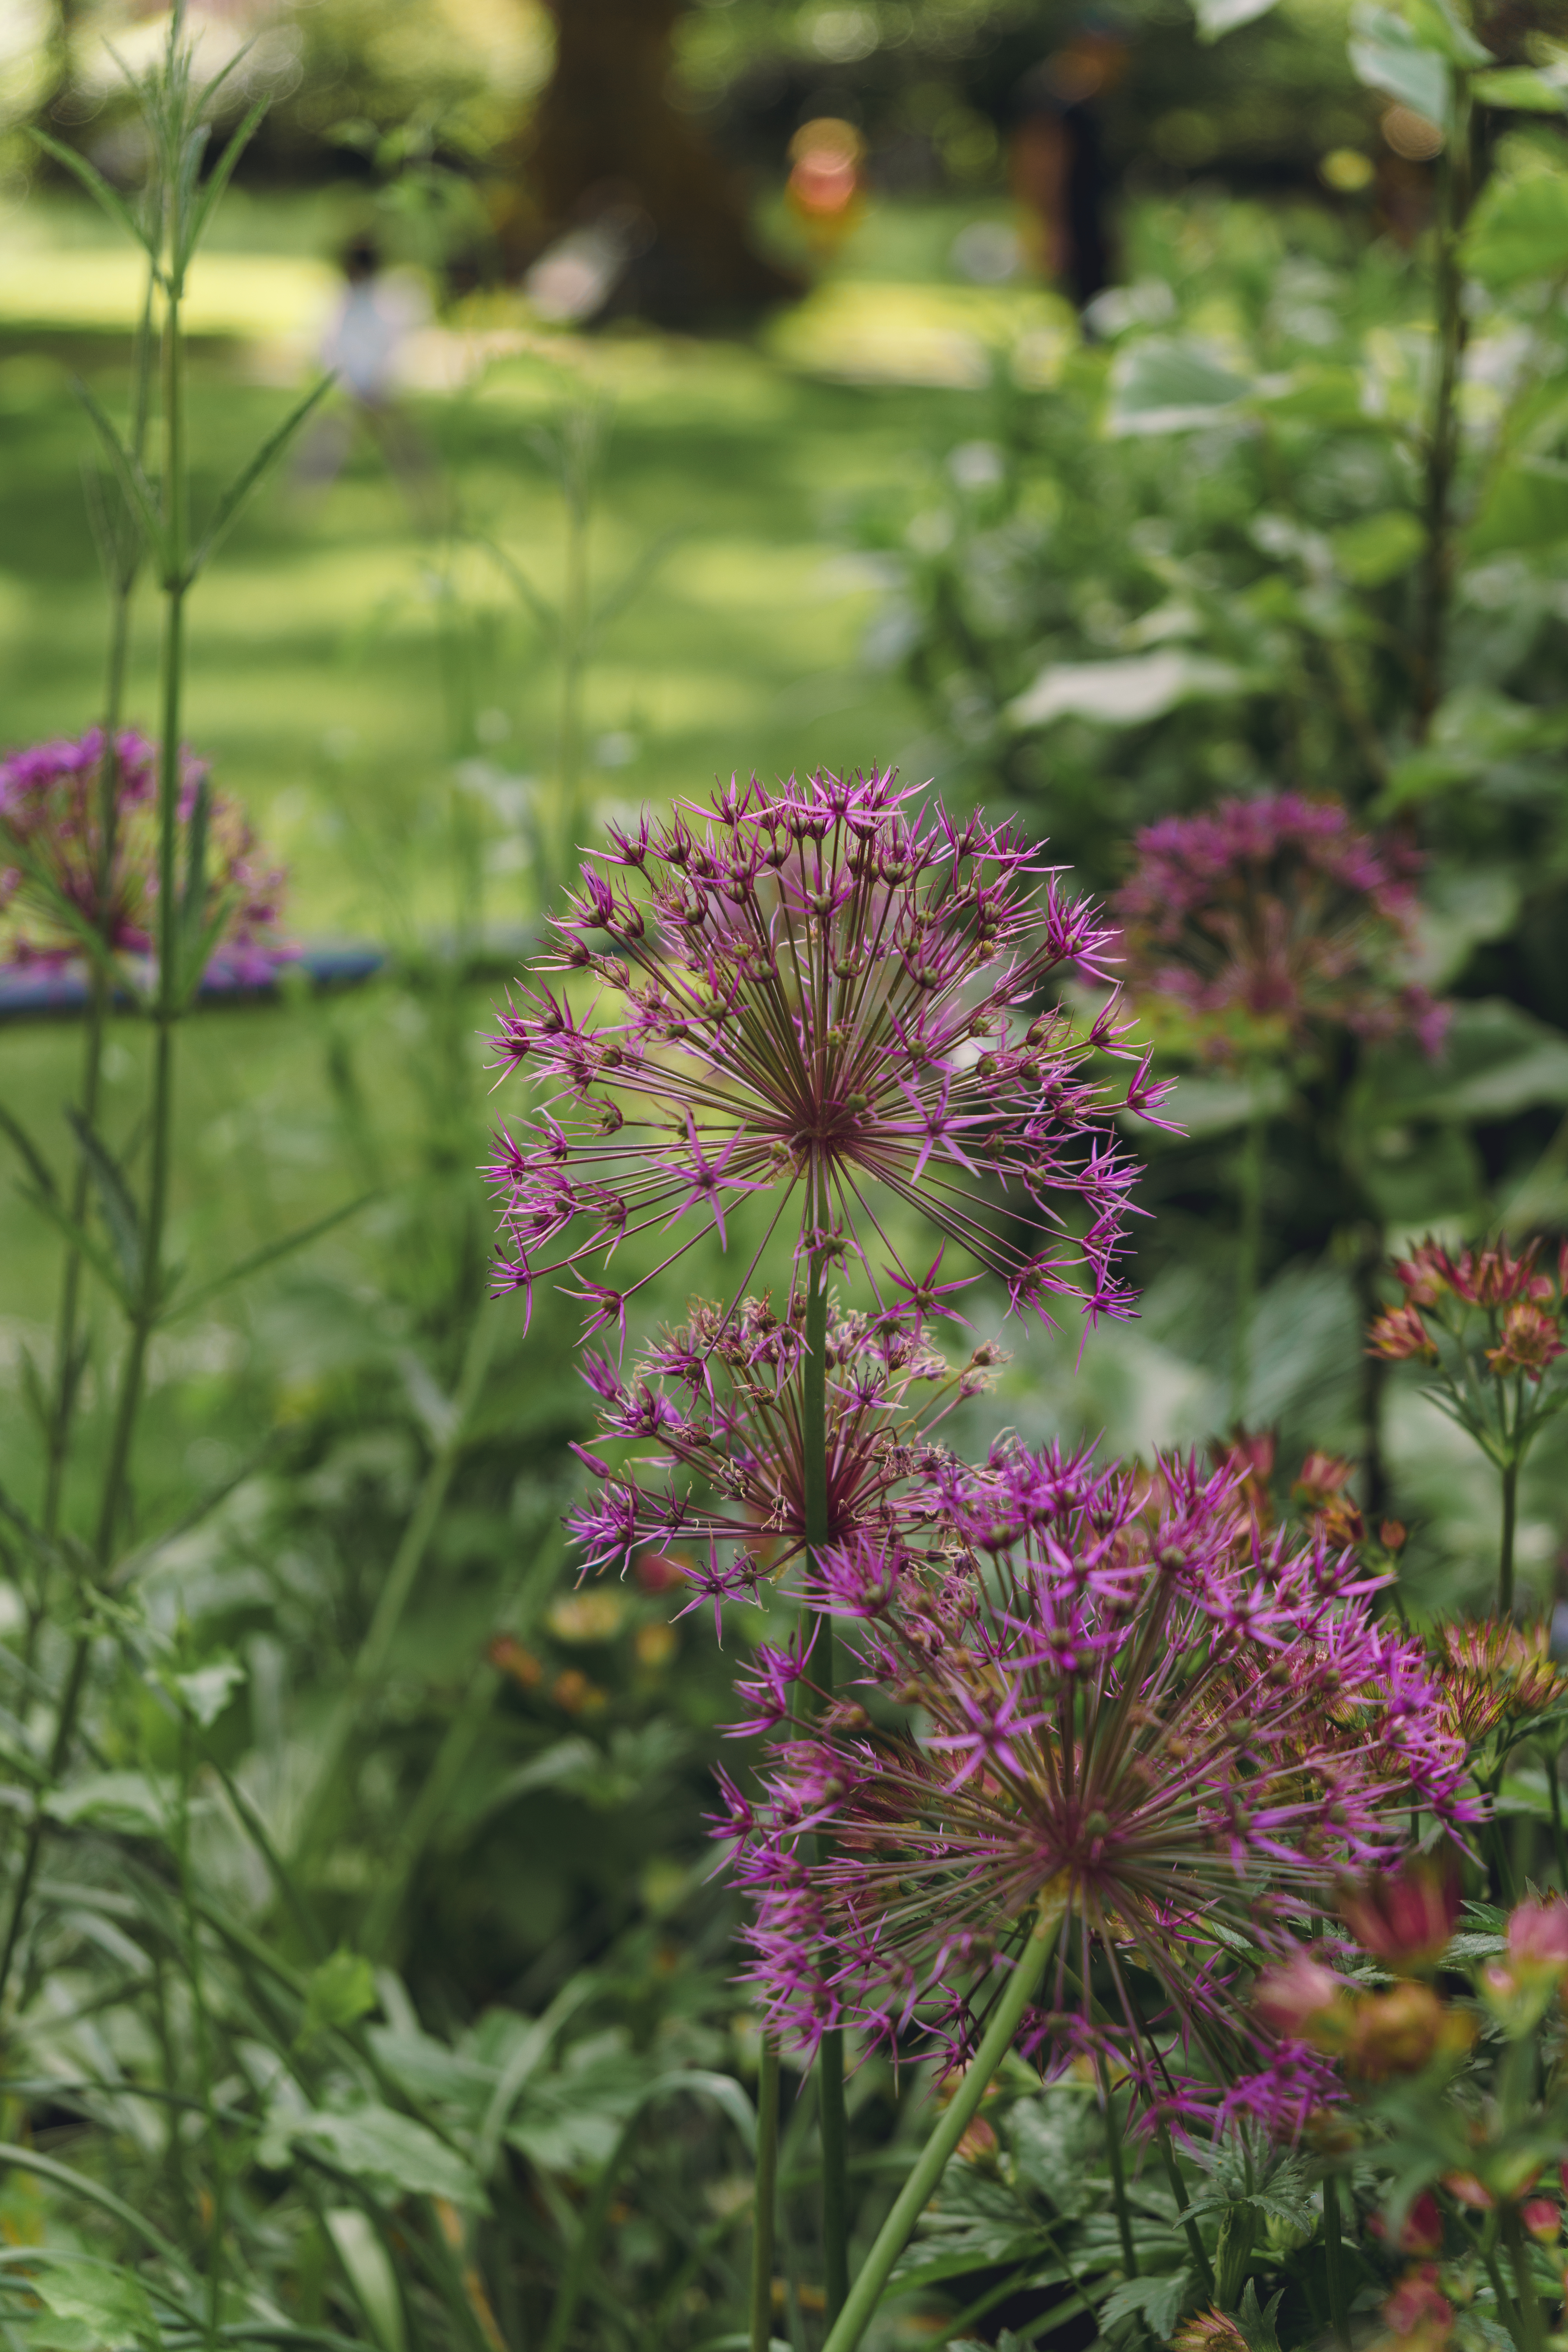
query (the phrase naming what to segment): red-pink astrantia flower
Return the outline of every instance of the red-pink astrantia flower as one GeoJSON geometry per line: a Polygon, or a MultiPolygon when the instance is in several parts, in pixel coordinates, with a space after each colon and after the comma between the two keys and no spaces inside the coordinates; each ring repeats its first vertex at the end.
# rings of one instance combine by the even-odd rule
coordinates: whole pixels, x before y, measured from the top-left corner
{"type": "Polygon", "coordinates": [[[1060,968],[1100,970],[1111,934],[1015,834],[932,810],[911,818],[889,773],[730,788],[708,805],[680,804],[668,824],[616,831],[561,922],[560,983],[531,989],[495,1039],[500,1064],[537,1080],[542,1090],[532,1121],[501,1136],[491,1172],[503,1209],[502,1286],[529,1291],[542,1276],[611,1259],[624,1239],[688,1223],[670,1257],[749,1207],[760,1250],[785,1217],[801,1251],[853,1256],[866,1267],[879,1301],[902,1292],[924,1307],[946,1286],[904,1260],[884,1221],[912,1208],[1026,1307],[1076,1292],[1092,1313],[1128,1311],[1115,1267],[1134,1169],[1115,1137],[1115,1113],[1156,1107],[1145,1064],[1118,1090],[1084,1075],[1090,1053],[1123,1055],[1111,1009],[1083,1034],[1045,992],[1060,968]]]}
{"type": "Polygon", "coordinates": [[[907,1554],[896,1591],[859,1634],[875,1681],[912,1716],[904,1732],[856,1731],[839,1706],[810,1735],[788,1739],[737,1850],[737,1870],[757,1896],[753,1970],[773,2023],[806,2046],[837,2022],[889,2040],[921,2023],[963,2049],[1045,1887],[1066,1888],[1069,1908],[1040,2010],[1026,2020],[1020,2047],[1111,2045],[1143,2093],[1169,2102],[1161,2065],[1195,2064],[1209,2092],[1184,2091],[1174,2113],[1251,2083],[1258,2106],[1322,2091],[1310,2053],[1261,2047],[1235,1985],[1241,1955],[1287,1948],[1292,1916],[1325,1901],[1336,1870],[1383,1861],[1403,1840],[1412,1804],[1447,1820],[1465,1818],[1463,1745],[1441,1728],[1424,1652],[1374,1614],[1354,1556],[1282,1532],[1265,1538],[1238,1497],[1234,1475],[1167,1461],[1152,1475],[1097,1469],[1087,1456],[1012,1449],[977,1473],[953,1467],[942,1481],[943,1554],[907,1554]],[[827,1858],[815,1860],[801,1832],[826,1830],[827,1858]]]}
{"type": "Polygon", "coordinates": [[[1398,837],[1371,835],[1336,802],[1271,791],[1249,799],[1228,800],[1196,816],[1167,819],[1138,834],[1134,872],[1113,903],[1126,927],[1127,983],[1131,993],[1171,997],[1205,1021],[1212,1053],[1228,1059],[1246,1050],[1238,1022],[1279,1034],[1296,1050],[1313,1050],[1326,1027],[1375,1040],[1411,1031],[1433,1053],[1445,1034],[1447,1012],[1407,975],[1415,941],[1417,850],[1398,837]]]}
{"type": "MultiPolygon", "coordinates": [[[[102,731],[95,728],[78,740],[45,742],[0,761],[0,961],[20,964],[61,963],[85,952],[94,934],[113,951],[144,956],[156,946],[159,874],[157,747],[131,730],[116,737],[112,835],[105,859],[102,731]]],[[[208,765],[184,752],[181,765],[179,875],[184,887],[192,821],[201,801],[205,810],[206,920],[216,923],[210,970],[245,984],[263,983],[289,952],[276,937],[285,876],[267,862],[238,804],[204,788],[208,765]]]]}
{"type": "MultiPolygon", "coordinates": [[[[693,1301],[686,1325],[654,1342],[627,1376],[605,1356],[589,1356],[584,1375],[603,1402],[599,1441],[645,1440],[656,1449],[613,1469],[595,1454],[584,1454],[600,1475],[568,1520],[590,1569],[622,1568],[638,1548],[685,1541],[702,1555],[690,1572],[696,1597],[718,1601],[784,1575],[805,1550],[806,1449],[803,1423],[805,1299],[797,1288],[781,1315],[767,1298],[747,1298],[733,1311],[693,1301]]],[[[899,1548],[932,1522],[942,1507],[932,1482],[952,1459],[935,1433],[953,1406],[984,1388],[1000,1352],[985,1344],[953,1369],[921,1336],[918,1309],[896,1307],[871,1318],[831,1304],[826,1339],[826,1496],[829,1551],[823,1571],[837,1600],[848,1611],[895,1573],[899,1548]]]]}

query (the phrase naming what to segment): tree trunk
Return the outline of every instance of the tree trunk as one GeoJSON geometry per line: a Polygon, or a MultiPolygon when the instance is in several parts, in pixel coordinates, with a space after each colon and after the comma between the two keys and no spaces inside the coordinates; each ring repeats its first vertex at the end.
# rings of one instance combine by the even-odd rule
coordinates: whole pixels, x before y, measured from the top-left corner
{"type": "Polygon", "coordinates": [[[524,194],[531,217],[521,239],[535,251],[569,230],[609,220],[627,240],[629,258],[618,307],[679,326],[724,310],[755,310],[798,291],[795,280],[756,251],[750,239],[744,189],[709,145],[696,122],[674,106],[668,94],[674,29],[686,0],[546,0],[556,31],[556,62],[530,131],[523,163],[524,194]]]}

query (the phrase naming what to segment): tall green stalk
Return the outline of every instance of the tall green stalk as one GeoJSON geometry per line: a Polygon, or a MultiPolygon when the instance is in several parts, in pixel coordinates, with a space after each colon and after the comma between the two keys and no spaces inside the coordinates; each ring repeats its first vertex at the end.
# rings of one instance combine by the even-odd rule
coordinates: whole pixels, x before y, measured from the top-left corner
{"type": "Polygon", "coordinates": [[[1454,495],[1460,449],[1459,394],[1468,331],[1460,242],[1474,194],[1472,141],[1473,106],[1466,74],[1453,74],[1453,119],[1440,174],[1436,268],[1436,354],[1426,440],[1423,509],[1425,545],[1417,579],[1417,612],[1414,669],[1415,734],[1424,740],[1445,689],[1447,632],[1456,563],[1454,495]]]}
{"type": "Polygon", "coordinates": [[[762,2042],[757,2099],[757,2147],[753,2195],[753,2229],[749,2315],[749,2352],[769,2352],[773,2336],[773,2284],[777,2189],[780,2091],[780,2052],[777,2038],[764,2032],[762,2042]]]}
{"type": "Polygon", "coordinates": [[[1325,2258],[1328,2295],[1331,2324],[1343,2352],[1348,2352],[1351,2343],[1349,2312],[1344,2273],[1341,2198],[1338,2174],[1331,2170],[1324,2175],[1322,2189],[1325,2258]]]}
{"type": "Polygon", "coordinates": [[[1229,1419],[1233,1426],[1245,1426],[1250,1386],[1252,1329],[1255,1318],[1261,1254],[1267,1113],[1262,1103],[1260,1076],[1255,1072],[1250,1079],[1252,1100],[1244,1137],[1239,1170],[1235,1313],[1229,1419]]]}
{"type": "Polygon", "coordinates": [[[1514,1563],[1520,1464],[1517,1454],[1511,1454],[1501,1471],[1501,1517],[1499,1577],[1499,1615],[1506,1618],[1512,1614],[1514,1596],[1514,1563]]]}
{"type": "Polygon", "coordinates": [[[1068,1902],[1066,1886],[1055,1882],[1039,1898],[1037,1915],[974,2056],[955,2095],[936,2124],[875,2242],[826,2340],[822,2352],[854,2352],[873,2315],[890,2273],[937,2187],[947,2164],[1011,2047],[1021,2020],[1041,1981],[1068,1902]]]}
{"type": "MultiPolygon", "coordinates": [[[[848,2209],[847,2120],[844,2088],[844,2034],[836,2026],[823,2033],[816,2059],[819,2097],[826,2310],[831,2321],[842,2308],[848,2291],[848,2209]]],[[[826,1383],[827,1261],[815,1255],[809,1278],[802,1402],[805,1534],[812,1572],[816,1571],[828,1537],[826,1383]]],[[[815,1651],[816,1682],[829,1696],[835,1689],[834,1638],[831,1619],[825,1614],[818,1620],[815,1651]]]]}
{"type": "MultiPolygon", "coordinates": [[[[141,551],[132,519],[129,544],[121,531],[105,529],[103,554],[110,566],[110,621],[101,721],[103,745],[100,766],[97,905],[107,927],[116,842],[120,781],[118,739],[121,729],[132,598],[141,566],[141,551]]],[[[48,1423],[41,1527],[49,1539],[57,1536],[82,1366],[78,1351],[82,1262],[80,1251],[68,1242],[62,1275],[54,1356],[55,1391],[48,1423]]],[[[110,993],[109,969],[111,943],[107,929],[89,970],[89,999],[83,1046],[80,1110],[86,1127],[96,1129],[104,1039],[110,993]]],[[[151,401],[153,302],[157,270],[151,261],[135,345],[131,450],[138,464],[143,457],[151,401]]],[[[92,1176],[85,1150],[79,1155],[70,1201],[71,1223],[79,1231],[87,1221],[92,1176]]]]}

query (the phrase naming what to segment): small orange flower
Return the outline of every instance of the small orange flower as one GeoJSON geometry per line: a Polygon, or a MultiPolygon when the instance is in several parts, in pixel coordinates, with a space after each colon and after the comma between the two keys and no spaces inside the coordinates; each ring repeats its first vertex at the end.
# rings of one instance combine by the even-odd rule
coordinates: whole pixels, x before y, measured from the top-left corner
{"type": "Polygon", "coordinates": [[[1531,1301],[1515,1301],[1505,1309],[1500,1344],[1485,1351],[1487,1363],[1499,1377],[1522,1373],[1533,1382],[1538,1382],[1554,1360],[1565,1351],[1556,1318],[1531,1301]]]}
{"type": "Polygon", "coordinates": [[[1437,1349],[1414,1306],[1403,1305],[1384,1309],[1369,1329],[1367,1353],[1393,1360],[1421,1360],[1435,1363],[1438,1359],[1437,1349]]]}

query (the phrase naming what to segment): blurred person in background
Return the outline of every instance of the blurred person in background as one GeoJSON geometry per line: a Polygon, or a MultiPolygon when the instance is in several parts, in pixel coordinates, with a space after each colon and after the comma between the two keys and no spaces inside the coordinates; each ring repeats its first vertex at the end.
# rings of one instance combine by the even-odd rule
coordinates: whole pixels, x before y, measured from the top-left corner
{"type": "Polygon", "coordinates": [[[1066,44],[1024,77],[1015,93],[1007,158],[1010,186],[1022,215],[1021,236],[1026,253],[1038,271],[1059,285],[1081,310],[1110,284],[1113,267],[1112,238],[1107,214],[1111,180],[1105,163],[1100,103],[1121,83],[1129,61],[1128,39],[1120,26],[1105,16],[1084,17],[1066,44]]]}
{"type": "Polygon", "coordinates": [[[408,271],[385,269],[377,240],[363,231],[351,238],[339,257],[344,286],[317,348],[321,365],[334,374],[342,403],[321,413],[302,445],[295,469],[298,481],[322,490],[337,477],[348,457],[356,427],[363,431],[381,452],[422,528],[436,522],[434,467],[423,440],[400,404],[402,369],[410,338],[428,322],[430,304],[417,278],[408,271]]]}
{"type": "Polygon", "coordinates": [[[809,121],[795,135],[788,149],[791,169],[785,189],[785,203],[817,258],[827,260],[837,254],[865,214],[860,172],[865,144],[854,124],[838,118],[826,117],[809,121]]]}

